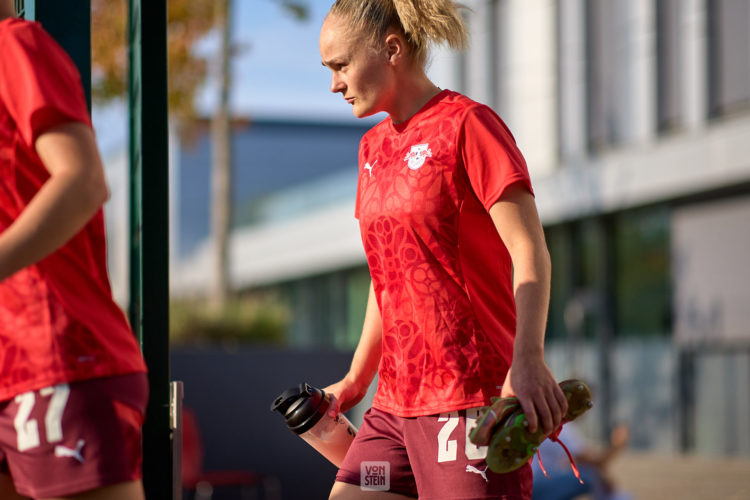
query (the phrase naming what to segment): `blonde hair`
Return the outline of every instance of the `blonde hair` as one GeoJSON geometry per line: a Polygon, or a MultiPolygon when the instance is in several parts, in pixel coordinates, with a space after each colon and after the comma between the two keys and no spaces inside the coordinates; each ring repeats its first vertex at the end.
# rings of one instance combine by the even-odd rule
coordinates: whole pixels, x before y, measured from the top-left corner
{"type": "Polygon", "coordinates": [[[423,66],[426,64],[428,48],[431,43],[447,43],[452,49],[465,49],[468,37],[466,28],[459,10],[463,6],[450,0],[336,0],[330,10],[328,15],[340,16],[348,20],[350,28],[364,34],[373,42],[384,39],[389,30],[397,30],[404,34],[411,51],[411,55],[414,61],[423,66]]]}

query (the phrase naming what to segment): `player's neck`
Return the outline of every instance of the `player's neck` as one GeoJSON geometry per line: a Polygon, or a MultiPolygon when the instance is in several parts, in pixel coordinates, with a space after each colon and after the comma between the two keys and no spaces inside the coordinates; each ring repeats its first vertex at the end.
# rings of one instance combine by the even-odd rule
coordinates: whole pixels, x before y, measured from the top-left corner
{"type": "Polygon", "coordinates": [[[442,90],[436,86],[425,76],[407,82],[410,84],[400,86],[394,109],[390,114],[393,123],[397,124],[406,121],[424,106],[431,99],[442,90]]]}

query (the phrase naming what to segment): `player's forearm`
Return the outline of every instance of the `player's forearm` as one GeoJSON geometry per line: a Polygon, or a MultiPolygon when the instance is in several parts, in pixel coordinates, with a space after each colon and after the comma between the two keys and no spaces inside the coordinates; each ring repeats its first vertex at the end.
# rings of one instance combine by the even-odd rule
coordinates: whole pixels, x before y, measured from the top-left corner
{"type": "Polygon", "coordinates": [[[543,358],[544,342],[545,331],[550,297],[550,280],[551,268],[549,256],[545,246],[535,244],[535,248],[525,250],[525,256],[517,258],[514,262],[514,291],[517,317],[516,334],[514,345],[514,358],[518,356],[523,357],[530,356],[543,358]]]}
{"type": "Polygon", "coordinates": [[[365,392],[377,372],[382,352],[382,320],[372,284],[371,283],[362,334],[357,347],[355,351],[350,369],[345,378],[365,392]]]}
{"type": "Polygon", "coordinates": [[[89,221],[107,198],[107,188],[102,179],[78,173],[59,172],[48,180],[15,222],[0,235],[0,281],[23,268],[41,260],[66,243],[89,221]]]}
{"type": "Polygon", "coordinates": [[[508,188],[497,203],[490,207],[489,213],[498,232],[510,255],[513,267],[513,287],[517,317],[516,330],[516,338],[514,344],[514,361],[530,356],[538,359],[543,357],[544,336],[549,302],[551,266],[543,231],[532,194],[521,184],[517,183],[508,188]]]}
{"type": "Polygon", "coordinates": [[[107,198],[108,194],[103,168],[92,129],[88,124],[77,122],[67,122],[50,128],[38,136],[34,145],[37,153],[50,176],[12,225],[0,235],[0,280],[44,258],[67,242],[88,222],[107,198]]]}

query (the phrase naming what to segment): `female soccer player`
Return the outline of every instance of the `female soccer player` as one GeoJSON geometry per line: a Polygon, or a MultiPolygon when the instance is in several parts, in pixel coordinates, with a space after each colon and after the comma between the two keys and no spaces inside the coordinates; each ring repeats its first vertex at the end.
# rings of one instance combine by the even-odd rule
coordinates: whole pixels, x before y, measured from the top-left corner
{"type": "Polygon", "coordinates": [[[359,118],[383,111],[389,116],[370,130],[360,142],[359,175],[355,214],[358,218],[372,281],[363,330],[348,375],[328,388],[344,412],[361,400],[376,372],[380,375],[372,406],[338,474],[330,498],[392,498],[417,497],[421,499],[530,498],[532,476],[528,465],[510,474],[495,474],[485,466],[486,449],[474,446],[466,437],[481,406],[489,404],[491,396],[516,394],[526,412],[532,432],[540,426],[548,435],[560,425],[568,403],[544,361],[543,346],[549,295],[550,262],[525,162],[505,124],[491,109],[457,93],[437,88],[427,77],[424,70],[428,44],[445,42],[458,49],[465,44],[466,32],[456,5],[448,0],[336,0],[321,28],[320,48],[323,64],[332,71],[331,92],[340,93],[359,118]]]}
{"type": "Polygon", "coordinates": [[[106,267],[104,223],[101,207],[108,193],[79,75],[69,57],[38,24],[14,18],[14,0],[0,0],[0,219],[0,498],[143,500],[141,480],[141,430],[148,393],[145,365],[136,341],[121,310],[112,299],[106,267]]]}

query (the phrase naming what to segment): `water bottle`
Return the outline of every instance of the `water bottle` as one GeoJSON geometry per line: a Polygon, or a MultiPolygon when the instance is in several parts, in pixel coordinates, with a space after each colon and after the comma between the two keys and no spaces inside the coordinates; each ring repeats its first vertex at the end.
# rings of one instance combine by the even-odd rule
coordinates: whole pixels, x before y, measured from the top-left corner
{"type": "Polygon", "coordinates": [[[271,406],[271,411],[279,411],[285,419],[287,427],[293,432],[298,435],[337,467],[341,465],[357,430],[342,412],[332,418],[328,413],[331,402],[331,395],[306,383],[302,383],[298,387],[288,389],[275,399],[271,406]]]}

